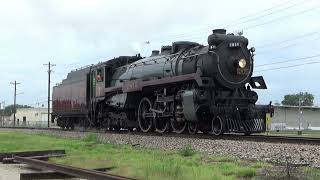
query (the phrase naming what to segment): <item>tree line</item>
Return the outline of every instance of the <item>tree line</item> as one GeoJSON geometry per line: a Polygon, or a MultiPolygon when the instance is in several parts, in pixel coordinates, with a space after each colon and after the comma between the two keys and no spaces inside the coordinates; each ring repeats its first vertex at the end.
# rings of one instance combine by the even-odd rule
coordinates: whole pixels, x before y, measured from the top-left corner
{"type": "MultiPolygon", "coordinates": [[[[291,94],[285,95],[282,101],[281,102],[282,105],[299,106],[313,106],[314,104],[314,95],[310,93],[306,92],[300,92],[296,94],[291,94]]],[[[279,103],[275,103],[275,105],[280,105],[279,103]]]]}
{"type": "MultiPolygon", "coordinates": [[[[14,105],[8,105],[10,106],[6,106],[5,109],[1,109],[0,112],[0,116],[4,114],[6,116],[11,116],[14,112],[14,105]]],[[[17,104],[16,107],[16,109],[23,108],[32,108],[31,106],[25,105],[21,105],[17,104]]]]}

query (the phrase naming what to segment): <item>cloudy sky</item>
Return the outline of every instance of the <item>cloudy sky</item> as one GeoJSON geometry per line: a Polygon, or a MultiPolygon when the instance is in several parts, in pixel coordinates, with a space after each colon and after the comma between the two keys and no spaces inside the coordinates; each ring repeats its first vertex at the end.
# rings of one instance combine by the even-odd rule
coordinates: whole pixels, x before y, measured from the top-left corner
{"type": "Polygon", "coordinates": [[[245,36],[249,38],[250,46],[256,46],[255,75],[263,75],[268,85],[269,90],[259,91],[259,103],[266,103],[270,101],[280,102],[285,94],[306,91],[310,92],[316,96],[315,103],[320,105],[320,11],[320,0],[249,0],[235,1],[227,0],[223,1],[213,0],[183,0],[179,1],[167,0],[137,0],[133,1],[107,0],[0,0],[0,78],[0,101],[6,101],[7,105],[13,103],[13,86],[9,83],[15,80],[21,83],[17,88],[18,97],[16,101],[20,104],[27,104],[36,106],[37,102],[46,103],[47,89],[47,67],[42,66],[50,61],[56,65],[52,77],[52,85],[60,82],[70,70],[86,65],[92,64],[121,55],[134,55],[140,52],[143,56],[149,56],[152,49],[158,49],[163,45],[169,45],[173,41],[188,40],[206,44],[206,39],[212,29],[217,28],[227,28],[228,32],[236,32],[243,31],[245,36]],[[145,44],[147,40],[151,44],[145,44]]]}

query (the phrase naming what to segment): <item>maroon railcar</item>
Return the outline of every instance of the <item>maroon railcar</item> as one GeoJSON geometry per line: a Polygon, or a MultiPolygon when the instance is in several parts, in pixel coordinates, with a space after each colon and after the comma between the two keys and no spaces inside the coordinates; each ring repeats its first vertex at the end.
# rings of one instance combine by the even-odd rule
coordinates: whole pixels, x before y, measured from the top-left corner
{"type": "Polygon", "coordinates": [[[85,67],[85,68],[78,70],[73,71],[69,73],[66,79],[65,79],[59,84],[53,88],[52,101],[53,99],[53,110],[52,117],[53,115],[53,120],[60,117],[67,117],[66,121],[57,121],[59,126],[66,126],[60,123],[67,123],[67,121],[73,121],[77,119],[86,119],[88,112],[88,107],[87,102],[88,104],[89,98],[88,91],[89,83],[87,75],[90,71],[90,67],[85,67]]]}
{"type": "Polygon", "coordinates": [[[95,122],[92,121],[92,117],[96,117],[96,101],[105,96],[105,90],[106,86],[110,86],[109,82],[113,80],[112,75],[117,68],[126,64],[131,63],[140,59],[140,56],[122,56],[110,60],[71,71],[63,81],[59,84],[53,87],[53,91],[52,98],[53,102],[52,121],[56,121],[58,126],[65,128],[72,128],[76,125],[82,126],[86,126],[93,125],[95,122]]]}

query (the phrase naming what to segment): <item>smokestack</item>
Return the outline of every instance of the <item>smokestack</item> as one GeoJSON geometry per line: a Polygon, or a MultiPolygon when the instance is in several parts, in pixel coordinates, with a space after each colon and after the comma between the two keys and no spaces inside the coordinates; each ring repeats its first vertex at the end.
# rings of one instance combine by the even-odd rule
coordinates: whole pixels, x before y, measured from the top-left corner
{"type": "Polygon", "coordinates": [[[155,56],[159,55],[159,50],[153,50],[151,56],[155,56]]]}
{"type": "Polygon", "coordinates": [[[225,36],[226,32],[226,29],[215,29],[211,31],[214,33],[212,34],[224,34],[225,36]]]}

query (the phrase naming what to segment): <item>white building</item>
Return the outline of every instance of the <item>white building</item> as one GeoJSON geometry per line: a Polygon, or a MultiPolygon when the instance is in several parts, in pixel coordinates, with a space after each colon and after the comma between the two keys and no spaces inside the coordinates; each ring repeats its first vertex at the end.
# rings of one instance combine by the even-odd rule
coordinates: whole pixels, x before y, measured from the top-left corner
{"type": "Polygon", "coordinates": [[[305,129],[320,130],[320,107],[316,107],[304,106],[301,107],[301,111],[299,113],[299,107],[297,106],[274,106],[274,115],[272,119],[271,125],[271,129],[274,130],[295,129],[299,129],[299,121],[300,123],[300,127],[301,129],[305,129]]]}
{"type": "MultiPolygon", "coordinates": [[[[18,108],[16,111],[16,126],[47,126],[48,122],[48,109],[46,108],[18,108]]],[[[12,114],[9,121],[4,121],[5,125],[13,125],[14,117],[14,115],[12,114]]],[[[50,117],[50,125],[51,123],[51,115],[50,117]]]]}

